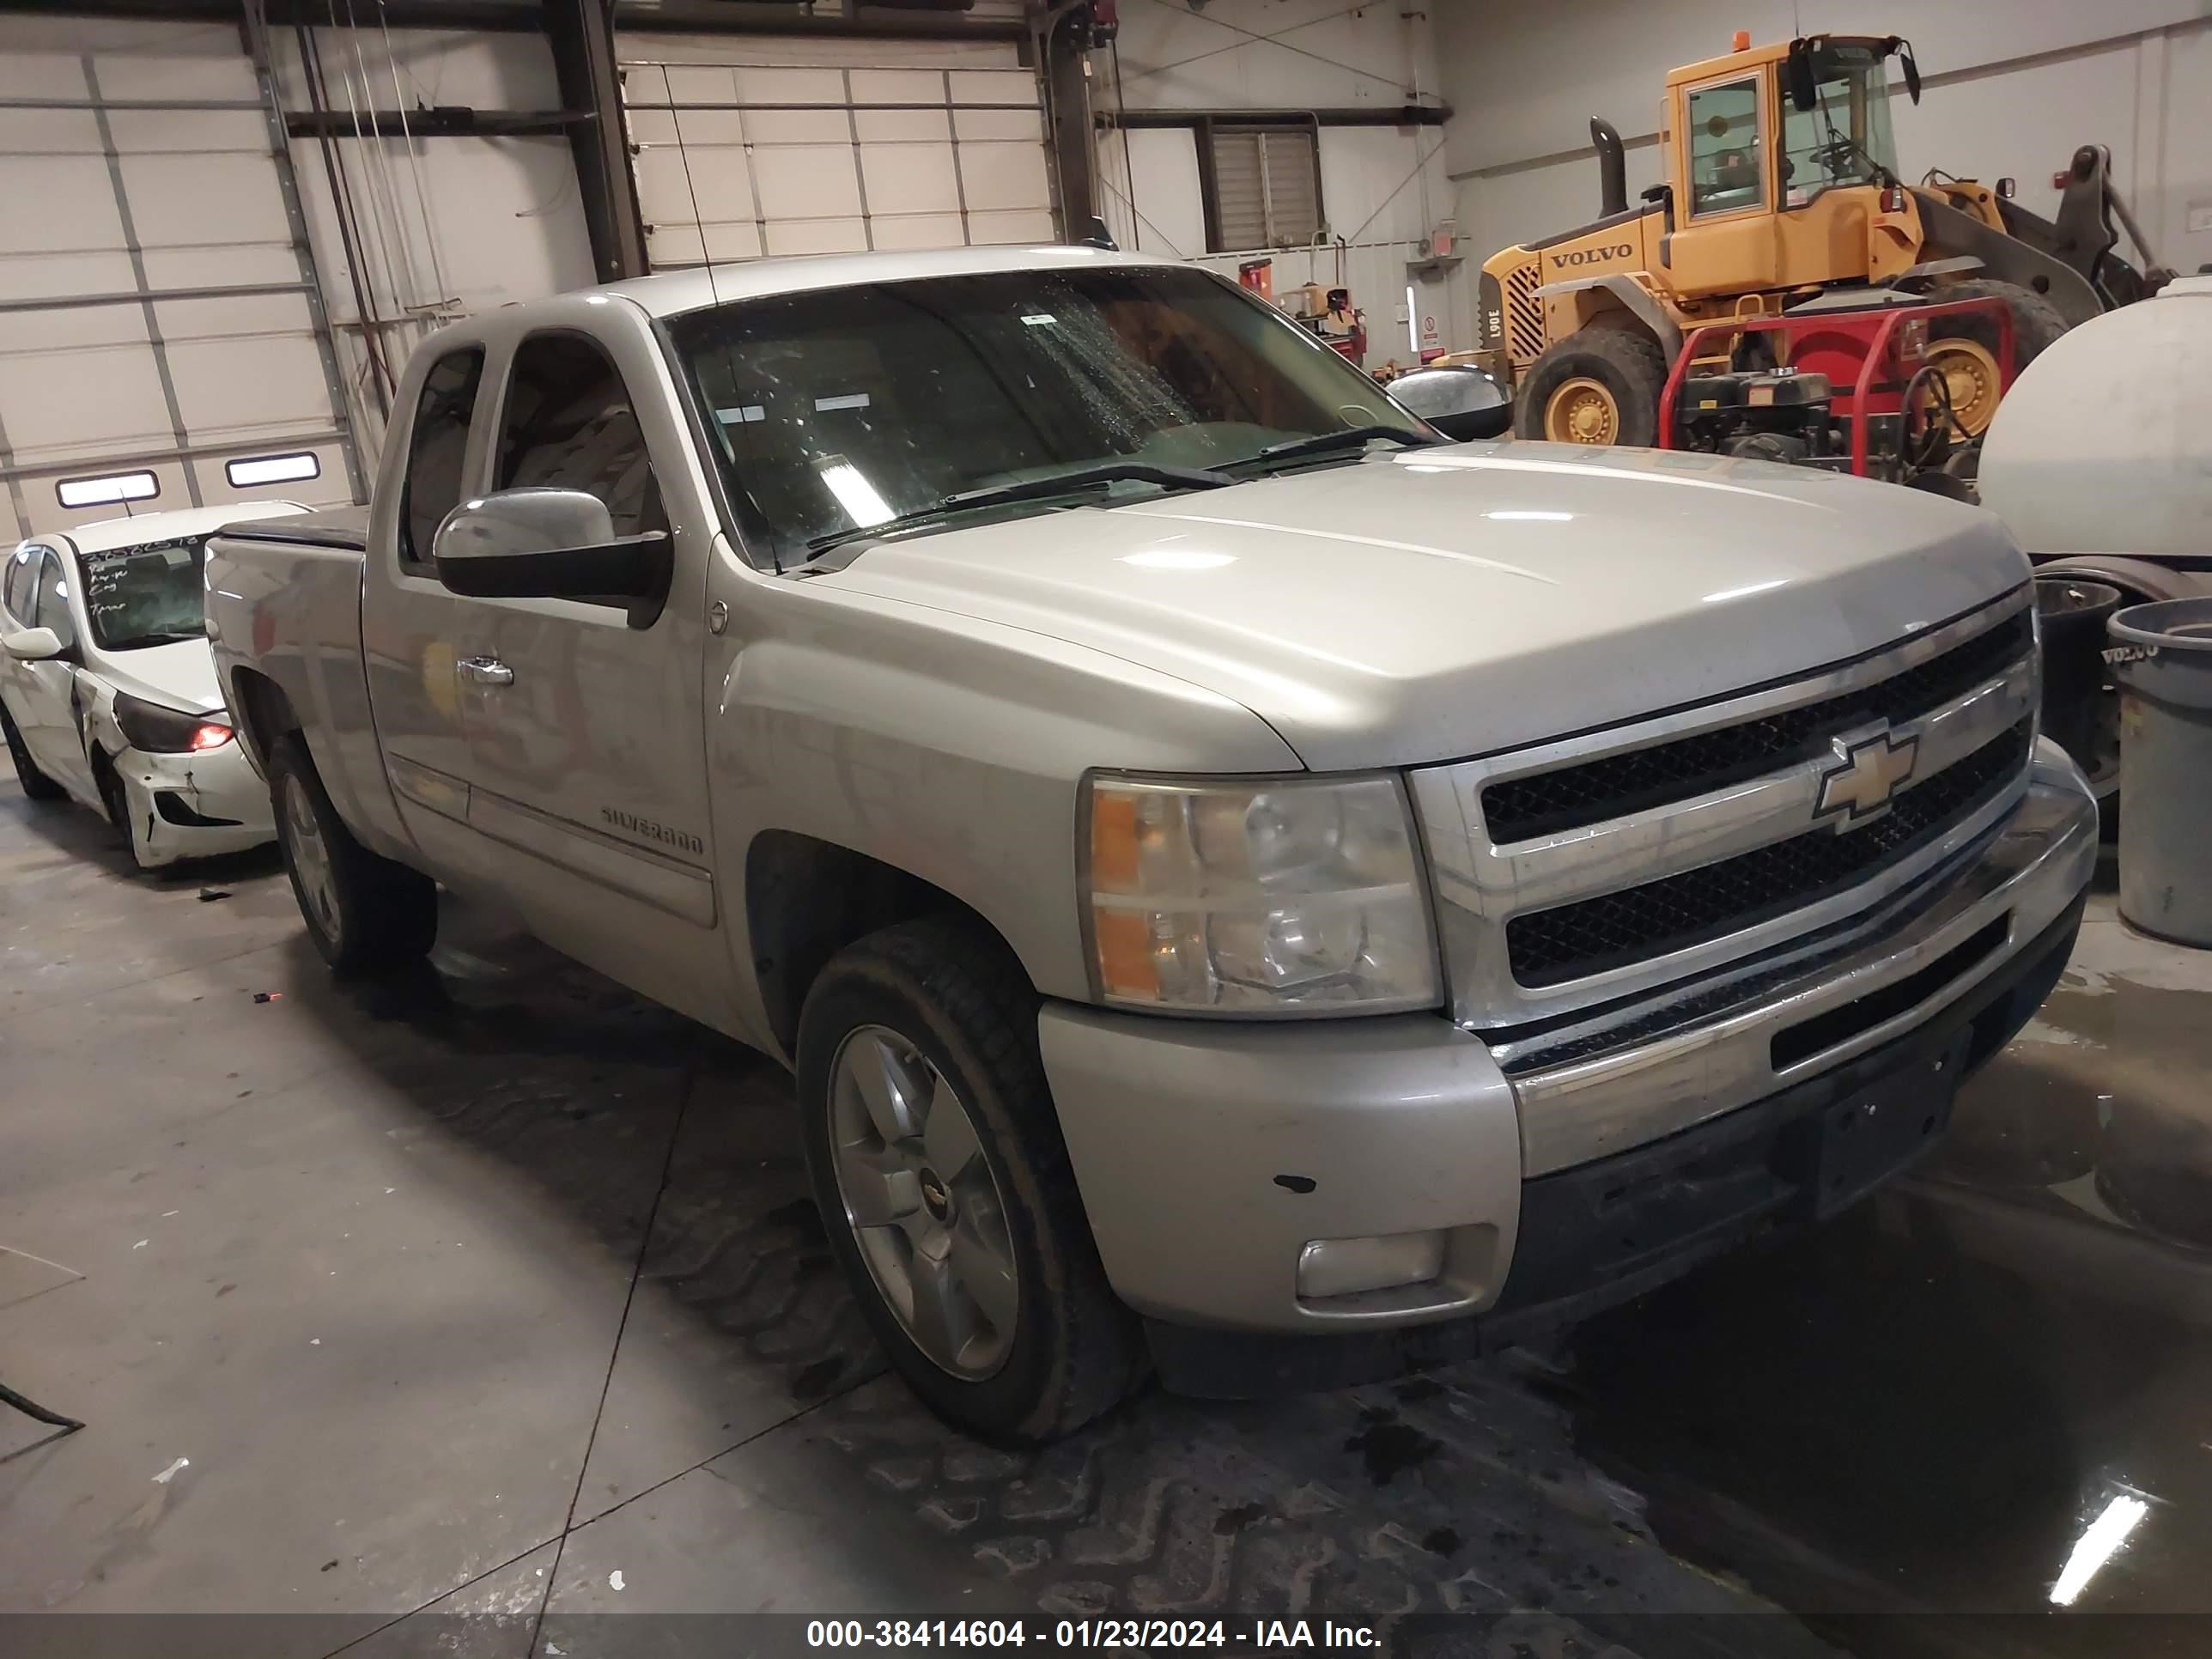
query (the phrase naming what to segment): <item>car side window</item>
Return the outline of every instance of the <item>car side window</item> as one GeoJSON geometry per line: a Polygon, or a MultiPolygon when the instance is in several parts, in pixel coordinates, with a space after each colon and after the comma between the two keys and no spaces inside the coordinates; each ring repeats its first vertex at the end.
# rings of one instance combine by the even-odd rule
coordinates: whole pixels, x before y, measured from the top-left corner
{"type": "Polygon", "coordinates": [[[34,544],[23,544],[9,555],[3,584],[0,584],[0,602],[14,622],[21,627],[31,627],[40,549],[34,544]]]}
{"type": "Polygon", "coordinates": [[[1700,88],[1689,94],[1686,98],[1692,216],[1758,208],[1765,204],[1757,78],[1753,77],[1700,88]]]}
{"type": "Polygon", "coordinates": [[[69,605],[64,563],[54,550],[46,550],[40,565],[33,625],[49,628],[54,632],[64,649],[75,647],[78,635],[69,605]]]}
{"type": "Polygon", "coordinates": [[[551,487],[585,490],[607,505],[617,538],[668,528],[661,500],[633,402],[615,367],[598,344],[580,334],[547,333],[526,338],[515,354],[504,407],[496,471],[495,488],[551,487]]]}
{"type": "Polygon", "coordinates": [[[419,394],[409,442],[409,455],[398,522],[398,556],[402,566],[426,574],[431,568],[432,540],[438,527],[460,500],[464,481],[468,433],[483,368],[484,352],[472,346],[447,354],[431,367],[419,394]]]}

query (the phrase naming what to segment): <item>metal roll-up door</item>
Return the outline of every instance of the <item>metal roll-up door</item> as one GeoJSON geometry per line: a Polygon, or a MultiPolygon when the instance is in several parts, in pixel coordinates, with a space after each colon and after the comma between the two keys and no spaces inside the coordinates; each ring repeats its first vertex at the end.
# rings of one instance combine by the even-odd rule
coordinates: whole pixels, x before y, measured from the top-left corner
{"type": "Polygon", "coordinates": [[[0,199],[9,204],[0,308],[0,519],[20,536],[117,515],[284,495],[319,502],[356,499],[360,474],[290,177],[264,88],[234,27],[38,19],[0,16],[0,199]]]}
{"type": "Polygon", "coordinates": [[[1045,126],[1036,74],[1016,63],[1012,46],[968,45],[934,54],[905,42],[806,43],[810,52],[843,61],[808,63],[760,61],[793,43],[643,34],[618,40],[625,108],[650,261],[656,270],[774,255],[1054,241],[1055,235],[1045,126]]]}

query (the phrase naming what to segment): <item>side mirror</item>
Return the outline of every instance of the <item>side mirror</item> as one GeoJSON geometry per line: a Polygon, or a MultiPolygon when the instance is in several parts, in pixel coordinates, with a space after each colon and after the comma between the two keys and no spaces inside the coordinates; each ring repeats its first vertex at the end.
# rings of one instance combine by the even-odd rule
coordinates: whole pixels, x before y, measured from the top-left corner
{"type": "Polygon", "coordinates": [[[1921,101],[1923,82],[1915,56],[1908,42],[1899,52],[1899,62],[1910,100],[1916,106],[1921,101]]]}
{"type": "Polygon", "coordinates": [[[1792,41],[1784,65],[1784,86],[1792,106],[1801,112],[1809,112],[1818,108],[1819,100],[1810,45],[1806,40],[1801,39],[1792,41]]]}
{"type": "Polygon", "coordinates": [[[0,640],[0,646],[10,658],[21,661],[50,660],[64,655],[64,647],[52,628],[40,626],[10,632],[0,640]]]}
{"type": "Polygon", "coordinates": [[[606,505],[586,491],[525,487],[461,502],[443,520],[433,538],[432,555],[441,580],[456,594],[489,598],[558,598],[602,602],[659,601],[667,592],[673,567],[673,543],[665,531],[617,538],[606,505]]]}

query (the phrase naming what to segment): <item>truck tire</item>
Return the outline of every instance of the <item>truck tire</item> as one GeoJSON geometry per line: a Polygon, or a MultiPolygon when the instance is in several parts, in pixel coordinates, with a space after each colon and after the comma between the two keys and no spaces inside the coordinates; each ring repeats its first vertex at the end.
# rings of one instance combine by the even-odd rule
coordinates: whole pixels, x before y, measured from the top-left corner
{"type": "Polygon", "coordinates": [[[798,1037],[798,1087],[809,1175],[831,1245],[888,1358],[924,1403],[957,1427],[999,1443],[1036,1444],[1062,1436],[1110,1409],[1141,1380],[1145,1352],[1136,1320],[1112,1293],[1089,1228],[1043,1070],[1035,1028],[1039,999],[1018,962],[989,930],[964,918],[923,918],[879,931],[840,952],[813,982],[802,1011],[798,1037]]]}
{"type": "Polygon", "coordinates": [[[393,968],[421,959],[434,943],[437,924],[435,884],[418,872],[368,851],[353,837],[331,802],[302,738],[296,732],[276,741],[269,753],[269,775],[278,840],[290,881],[311,940],[332,971],[343,975],[393,968]]]}
{"type": "Polygon", "coordinates": [[[0,734],[4,734],[5,743],[24,796],[33,801],[50,801],[60,799],[66,793],[63,787],[43,773],[36,765],[10,714],[0,705],[0,734]]]}
{"type": "MultiPolygon", "coordinates": [[[[1955,415],[1969,437],[1978,437],[1988,427],[2002,392],[1996,374],[1997,331],[1986,319],[1968,316],[1937,319],[1930,324],[1928,360],[1942,364],[1955,415]]],[[[1972,278],[1942,287],[1929,296],[1936,301],[1984,298],[2002,301],[2012,314],[2014,375],[2067,331],[2065,320],[2048,300],[2024,287],[1993,280],[1972,278]]]]}
{"type": "Polygon", "coordinates": [[[1551,345],[1534,360],[1521,382],[1515,410],[1515,434],[1521,439],[1589,444],[1648,447],[1657,443],[1659,408],[1670,367],[1659,344],[1649,336],[1629,328],[1589,327],[1551,345]]]}

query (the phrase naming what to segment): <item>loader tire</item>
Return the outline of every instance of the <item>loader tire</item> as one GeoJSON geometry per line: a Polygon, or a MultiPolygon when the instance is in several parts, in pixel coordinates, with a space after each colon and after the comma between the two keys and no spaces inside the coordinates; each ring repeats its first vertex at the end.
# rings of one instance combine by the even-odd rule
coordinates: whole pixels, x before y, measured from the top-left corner
{"type": "MultiPolygon", "coordinates": [[[[1978,437],[1987,428],[2003,390],[1996,381],[1998,331],[1988,319],[1972,315],[1938,319],[1931,322],[1928,360],[1942,365],[1957,419],[1968,438],[1978,437]]],[[[2068,325],[2050,301],[2027,288],[1997,281],[1975,278],[1942,287],[1929,297],[1936,301],[1984,298],[2002,301],[2010,311],[2013,330],[2013,367],[2015,376],[2066,331],[2068,325]]]]}
{"type": "Polygon", "coordinates": [[[1590,328],[1553,344],[1537,357],[1522,380],[1516,405],[1515,434],[1522,439],[1595,445],[1652,446],[1657,442],[1659,409],[1669,368],[1660,345],[1647,335],[1622,328],[1590,328]]]}

